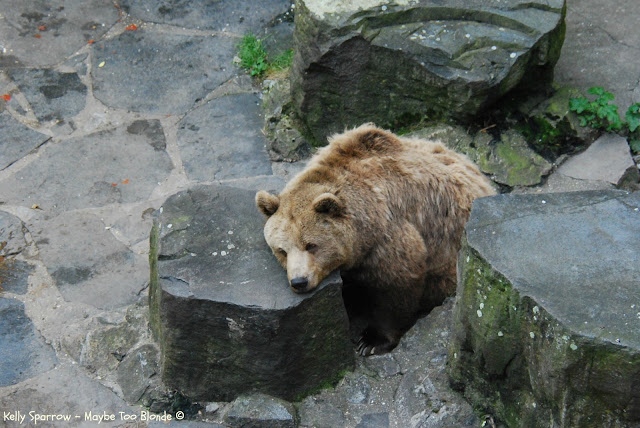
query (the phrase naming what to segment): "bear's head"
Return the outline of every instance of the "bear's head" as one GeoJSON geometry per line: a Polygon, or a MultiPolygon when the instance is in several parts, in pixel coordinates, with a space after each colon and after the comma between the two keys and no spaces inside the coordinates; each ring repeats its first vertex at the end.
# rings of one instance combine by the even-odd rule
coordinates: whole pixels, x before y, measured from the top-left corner
{"type": "Polygon", "coordinates": [[[290,287],[297,293],[304,293],[315,289],[322,280],[335,269],[345,266],[351,258],[351,244],[349,240],[352,235],[350,231],[345,207],[338,195],[315,186],[297,186],[289,191],[286,190],[278,196],[260,190],[256,196],[256,203],[260,211],[268,218],[264,228],[264,235],[275,256],[287,272],[290,287]]]}

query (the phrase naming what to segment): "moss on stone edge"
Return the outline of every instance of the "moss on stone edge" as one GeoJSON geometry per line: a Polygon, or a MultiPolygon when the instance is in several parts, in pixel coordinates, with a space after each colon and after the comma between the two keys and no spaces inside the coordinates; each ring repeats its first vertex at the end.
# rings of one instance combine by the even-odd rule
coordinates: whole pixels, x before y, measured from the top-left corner
{"type": "Polygon", "coordinates": [[[319,384],[308,390],[294,397],[293,402],[300,402],[309,396],[318,394],[325,390],[334,389],[340,381],[350,372],[353,371],[353,368],[346,368],[348,369],[343,369],[337,372],[332,376],[324,380],[319,384]]]}
{"type": "Polygon", "coordinates": [[[154,337],[159,343],[162,350],[164,353],[164,347],[161,338],[162,338],[159,308],[160,302],[160,295],[161,291],[158,279],[158,262],[159,240],[159,230],[160,226],[157,221],[154,219],[150,235],[149,261],[150,269],[149,296],[149,324],[154,337]]]}
{"type": "Polygon", "coordinates": [[[640,355],[618,345],[600,342],[595,338],[582,337],[573,334],[554,319],[532,299],[515,291],[509,281],[491,267],[465,242],[459,258],[460,280],[455,311],[454,339],[450,348],[448,373],[454,386],[462,390],[478,412],[491,414],[511,427],[543,426],[551,421],[568,426],[595,426],[624,427],[638,405],[633,402],[634,379],[640,371],[640,355]]]}

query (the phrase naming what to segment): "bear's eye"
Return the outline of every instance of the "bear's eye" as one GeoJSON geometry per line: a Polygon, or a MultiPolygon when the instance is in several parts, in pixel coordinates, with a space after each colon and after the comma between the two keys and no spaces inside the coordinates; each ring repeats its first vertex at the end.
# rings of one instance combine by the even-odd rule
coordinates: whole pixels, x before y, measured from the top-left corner
{"type": "Polygon", "coordinates": [[[305,245],[305,250],[309,252],[313,252],[317,249],[317,245],[312,243],[309,243],[305,245]]]}
{"type": "Polygon", "coordinates": [[[276,251],[277,253],[283,257],[287,257],[287,252],[281,248],[278,248],[276,251]]]}

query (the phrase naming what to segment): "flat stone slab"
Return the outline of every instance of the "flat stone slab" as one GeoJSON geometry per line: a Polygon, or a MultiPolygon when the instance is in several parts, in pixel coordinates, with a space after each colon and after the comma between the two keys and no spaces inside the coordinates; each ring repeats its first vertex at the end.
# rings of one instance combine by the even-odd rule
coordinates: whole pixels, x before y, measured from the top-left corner
{"type": "Polygon", "coordinates": [[[94,90],[94,95],[107,106],[127,109],[131,111],[158,114],[182,114],[213,90],[232,77],[234,70],[232,60],[235,54],[237,40],[229,37],[204,37],[176,35],[138,29],[134,31],[126,31],[117,37],[96,43],[92,59],[94,90]]]}
{"type": "Polygon", "coordinates": [[[50,137],[35,131],[15,120],[8,112],[0,111],[0,127],[3,131],[3,137],[0,141],[0,170],[4,169],[48,141],[50,137]]]}
{"type": "Polygon", "coordinates": [[[47,66],[58,64],[62,58],[68,57],[92,40],[97,40],[108,31],[119,18],[119,11],[112,2],[100,0],[77,1],[57,0],[40,1],[36,3],[19,0],[5,0],[2,13],[4,25],[0,26],[0,39],[6,49],[0,57],[0,69],[47,66]]]}
{"type": "Polygon", "coordinates": [[[171,0],[160,2],[153,0],[145,0],[139,1],[125,0],[120,2],[121,7],[134,17],[150,22],[167,24],[194,29],[204,29],[218,31],[232,31],[242,34],[249,32],[256,33],[263,28],[276,16],[285,12],[291,5],[291,0],[267,0],[251,3],[241,2],[230,0],[212,2],[208,0],[198,0],[186,2],[179,0],[171,0]]]}
{"type": "Polygon", "coordinates": [[[24,304],[18,300],[5,298],[0,298],[0,361],[2,361],[2,370],[0,370],[0,386],[13,385],[53,368],[58,362],[52,347],[45,344],[43,340],[36,332],[32,322],[25,313],[24,304]]]}
{"type": "Polygon", "coordinates": [[[135,415],[139,421],[142,409],[129,406],[111,390],[90,378],[78,367],[62,365],[40,374],[17,385],[5,388],[0,396],[0,409],[13,415],[19,414],[25,417],[21,425],[18,421],[8,421],[4,422],[8,428],[16,428],[27,426],[52,426],[89,427],[98,425],[97,419],[90,419],[104,414],[116,416],[114,421],[103,420],[99,426],[112,427],[122,426],[123,422],[120,418],[120,412],[127,416],[135,415]],[[30,410],[44,419],[48,415],[69,415],[69,421],[46,421],[42,418],[36,425],[29,415],[30,410]],[[85,419],[85,413],[90,414],[89,419],[85,419]]]}
{"type": "MultiPolygon", "coordinates": [[[[3,195],[3,200],[8,203],[30,207],[35,204],[49,214],[74,209],[105,206],[110,204],[135,202],[147,199],[151,193],[169,174],[173,165],[164,147],[164,135],[152,132],[142,132],[134,122],[118,128],[100,132],[50,145],[43,149],[43,156],[36,159],[27,167],[0,183],[0,191],[3,195]]],[[[150,124],[160,123],[151,119],[150,124]]]]}
{"type": "Polygon", "coordinates": [[[466,228],[466,239],[460,254],[455,329],[456,336],[450,351],[450,375],[474,405],[496,415],[510,426],[537,426],[569,420],[596,426],[629,426],[640,421],[640,397],[636,377],[640,370],[640,249],[640,194],[617,191],[593,191],[539,195],[503,195],[477,200],[466,228]]]}
{"type": "Polygon", "coordinates": [[[87,87],[81,81],[77,73],[63,73],[48,69],[15,69],[7,71],[9,76],[25,96],[38,120],[43,121],[54,121],[61,122],[74,116],[84,109],[86,101],[87,87]]]}
{"type": "Polygon", "coordinates": [[[337,272],[328,277],[314,293],[299,295],[290,290],[284,269],[278,264],[263,237],[264,219],[255,206],[255,191],[219,186],[199,186],[175,195],[168,199],[158,213],[151,236],[151,269],[150,298],[151,326],[163,352],[162,372],[164,384],[200,401],[232,400],[241,394],[260,392],[290,400],[306,395],[323,385],[336,381],[353,365],[354,351],[348,337],[348,320],[342,299],[340,278],[337,272]]]}
{"type": "Polygon", "coordinates": [[[632,158],[627,140],[618,134],[606,133],[599,138],[584,152],[570,159],[559,167],[557,172],[563,175],[576,179],[607,182],[617,186],[629,172],[634,170],[637,178],[637,168],[632,158]]]}
{"type": "Polygon", "coordinates": [[[530,87],[550,80],[553,68],[559,57],[564,35],[565,1],[481,0],[412,1],[404,0],[391,3],[380,0],[329,2],[318,0],[303,0],[296,3],[295,28],[295,52],[291,75],[294,106],[316,140],[323,143],[326,136],[371,120],[384,127],[415,122],[426,116],[467,118],[478,113],[523,81],[530,87]]]}
{"type": "Polygon", "coordinates": [[[135,253],[116,239],[101,220],[93,214],[75,211],[63,214],[52,219],[35,221],[29,227],[38,248],[40,260],[45,264],[56,285],[66,301],[85,303],[101,309],[112,309],[134,303],[138,298],[138,294],[145,286],[148,274],[146,257],[135,253]]]}
{"type": "Polygon", "coordinates": [[[241,396],[234,400],[224,418],[224,422],[231,428],[240,428],[256,426],[267,428],[297,428],[295,407],[291,403],[263,394],[254,394],[250,396],[241,396]]]}
{"type": "Polygon", "coordinates": [[[268,159],[265,148],[266,141],[261,131],[263,120],[260,116],[261,112],[257,96],[252,94],[229,95],[215,99],[187,114],[179,124],[177,136],[185,171],[191,180],[208,181],[241,178],[272,174],[271,164],[268,159]]]}

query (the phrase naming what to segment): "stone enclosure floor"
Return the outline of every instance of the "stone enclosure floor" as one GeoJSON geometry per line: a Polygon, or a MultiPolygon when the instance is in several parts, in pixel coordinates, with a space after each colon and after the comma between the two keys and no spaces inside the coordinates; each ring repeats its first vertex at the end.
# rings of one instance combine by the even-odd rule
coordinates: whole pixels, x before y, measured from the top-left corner
{"type": "MultiPolygon", "coordinates": [[[[139,416],[143,408],[132,403],[143,393],[126,380],[132,376],[127,356],[141,355],[151,341],[146,328],[149,234],[152,214],[171,194],[201,183],[225,183],[239,188],[277,190],[303,165],[269,162],[262,131],[261,88],[233,63],[238,41],[248,31],[260,35],[267,31],[274,45],[291,46],[292,23],[283,18],[291,6],[289,0],[165,2],[159,9],[153,0],[53,0],[43,1],[1,0],[0,9],[0,242],[7,242],[0,250],[0,387],[0,427],[21,426],[10,418],[35,414],[72,415],[72,420],[42,426],[94,426],[95,422],[85,421],[85,412],[116,414],[116,420],[103,423],[108,426],[148,426],[139,416]],[[135,423],[119,415],[139,415],[135,423]]],[[[452,301],[417,323],[393,354],[359,361],[357,370],[345,378],[336,390],[309,397],[297,406],[300,426],[477,426],[480,422],[465,402],[449,388],[444,369],[452,301]]],[[[622,112],[633,102],[640,102],[640,3],[635,0],[568,0],[567,36],[556,72],[556,82],[584,89],[602,85],[615,93],[622,112]]],[[[517,191],[536,192],[612,188],[610,176],[596,171],[616,169],[606,161],[616,155],[602,151],[589,158],[586,151],[555,171],[542,186],[517,191]]],[[[228,404],[216,403],[201,412],[199,420],[219,421],[228,404]]],[[[173,425],[214,426],[201,421],[173,425]]],[[[149,379],[155,372],[151,369],[141,375],[149,379]]]]}

